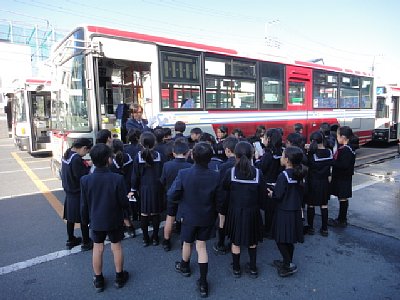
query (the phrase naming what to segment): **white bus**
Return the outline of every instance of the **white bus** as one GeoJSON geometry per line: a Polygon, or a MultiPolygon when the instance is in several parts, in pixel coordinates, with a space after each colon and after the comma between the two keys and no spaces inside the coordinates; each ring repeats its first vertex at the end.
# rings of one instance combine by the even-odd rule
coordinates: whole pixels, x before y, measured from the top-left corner
{"type": "Polygon", "coordinates": [[[397,141],[399,138],[399,130],[398,126],[399,122],[399,110],[400,100],[399,102],[400,94],[400,87],[396,86],[387,85],[385,86],[378,86],[376,92],[377,101],[376,113],[375,128],[373,132],[372,140],[378,142],[389,143],[397,141]]]}
{"type": "Polygon", "coordinates": [[[241,53],[235,50],[150,35],[95,26],[83,26],[77,28],[56,46],[52,56],[56,69],[55,73],[59,96],[54,109],[58,116],[53,124],[52,140],[54,165],[60,164],[62,154],[75,138],[82,137],[94,139],[98,130],[106,128],[119,135],[123,133],[116,117],[117,106],[121,104],[140,103],[151,128],[157,125],[172,127],[177,120],[187,123],[187,129],[198,127],[207,132],[214,133],[216,128],[223,123],[230,130],[240,128],[246,136],[254,135],[257,126],[263,125],[269,128],[282,128],[285,135],[292,132],[294,123],[303,123],[305,136],[318,129],[322,122],[333,123],[350,126],[359,137],[360,145],[371,140],[375,114],[373,79],[368,73],[299,61],[273,61],[265,55],[241,53]]]}
{"type": "Polygon", "coordinates": [[[52,89],[51,80],[33,78],[22,81],[14,81],[15,88],[12,99],[12,136],[16,145],[18,146],[20,150],[25,150],[32,154],[51,154],[50,138],[51,130],[51,102],[56,99],[56,94],[52,89]]]}

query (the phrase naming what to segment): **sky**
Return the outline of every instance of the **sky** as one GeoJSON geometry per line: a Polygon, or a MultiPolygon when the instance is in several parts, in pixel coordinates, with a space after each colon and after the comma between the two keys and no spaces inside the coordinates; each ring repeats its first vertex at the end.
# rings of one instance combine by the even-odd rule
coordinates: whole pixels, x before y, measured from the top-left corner
{"type": "Polygon", "coordinates": [[[298,1],[290,0],[250,0],[246,1],[230,0],[209,0],[195,1],[173,0],[116,0],[110,1],[96,0],[9,0],[0,6],[1,20],[30,25],[49,26],[66,34],[79,25],[88,24],[144,33],[232,48],[241,51],[253,51],[305,61],[320,59],[327,65],[336,66],[369,72],[374,70],[375,79],[383,83],[400,83],[400,19],[398,15],[400,11],[400,0],[333,0],[329,1],[313,0],[298,1]]]}

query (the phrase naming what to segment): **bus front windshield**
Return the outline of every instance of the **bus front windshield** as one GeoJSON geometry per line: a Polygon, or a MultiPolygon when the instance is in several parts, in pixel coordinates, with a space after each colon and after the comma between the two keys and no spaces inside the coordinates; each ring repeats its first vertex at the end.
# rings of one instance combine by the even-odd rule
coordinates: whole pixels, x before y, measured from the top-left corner
{"type": "Polygon", "coordinates": [[[61,64],[61,68],[58,74],[61,87],[59,93],[58,116],[57,127],[62,127],[58,129],[70,131],[90,131],[89,120],[88,103],[85,80],[85,56],[82,51],[77,46],[82,47],[83,33],[80,29],[65,42],[66,46],[73,44],[74,46],[65,47],[62,56],[68,58],[61,64]]]}

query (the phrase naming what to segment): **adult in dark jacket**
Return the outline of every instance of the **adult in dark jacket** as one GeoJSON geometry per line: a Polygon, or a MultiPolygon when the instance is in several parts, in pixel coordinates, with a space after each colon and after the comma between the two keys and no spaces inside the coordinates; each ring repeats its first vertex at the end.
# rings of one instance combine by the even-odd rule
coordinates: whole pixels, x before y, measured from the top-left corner
{"type": "Polygon", "coordinates": [[[90,153],[93,162],[96,167],[92,175],[83,176],[80,182],[81,190],[81,213],[83,221],[90,224],[94,243],[93,254],[93,267],[95,275],[93,283],[97,291],[100,292],[104,290],[104,278],[102,272],[104,244],[107,235],[111,242],[111,248],[113,253],[116,275],[115,282],[115,286],[119,288],[123,287],[129,277],[129,273],[123,270],[123,255],[121,243],[123,236],[123,226],[124,212],[128,207],[127,191],[124,179],[121,175],[111,172],[109,166],[111,159],[112,153],[110,148],[104,144],[99,143],[93,147],[90,153]]]}
{"type": "Polygon", "coordinates": [[[71,148],[68,149],[63,156],[61,172],[62,185],[66,195],[64,206],[64,219],[67,220],[67,229],[68,239],[66,245],[67,249],[70,249],[82,243],[82,239],[74,236],[74,227],[75,223],[81,223],[81,227],[83,242],[81,246],[82,250],[90,250],[92,247],[92,242],[89,237],[89,232],[88,223],[86,223],[81,220],[80,207],[80,191],[80,181],[81,177],[88,174],[90,170],[90,166],[83,161],[82,157],[86,155],[90,150],[92,143],[89,139],[81,138],[74,141],[71,148]]]}
{"type": "Polygon", "coordinates": [[[131,105],[130,110],[131,114],[131,118],[127,121],[125,126],[128,133],[130,129],[138,129],[142,132],[146,131],[150,131],[150,129],[148,126],[148,122],[147,120],[142,118],[143,114],[143,107],[136,103],[131,105]]]}

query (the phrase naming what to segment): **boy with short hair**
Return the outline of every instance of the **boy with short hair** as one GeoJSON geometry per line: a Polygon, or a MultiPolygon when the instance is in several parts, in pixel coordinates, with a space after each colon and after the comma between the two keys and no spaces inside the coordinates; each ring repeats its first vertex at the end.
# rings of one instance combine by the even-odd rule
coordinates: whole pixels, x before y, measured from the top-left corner
{"type": "Polygon", "coordinates": [[[129,273],[123,270],[123,253],[121,244],[124,234],[123,230],[124,210],[128,208],[129,204],[127,196],[127,189],[122,175],[112,173],[108,167],[111,161],[112,153],[111,148],[104,144],[100,143],[91,148],[90,155],[93,163],[96,167],[93,174],[81,177],[81,217],[90,227],[94,243],[93,252],[93,258],[92,262],[95,275],[93,281],[94,286],[97,292],[102,292],[104,289],[104,278],[102,273],[104,242],[107,234],[111,242],[111,249],[113,253],[116,273],[115,284],[115,288],[123,288],[129,277],[129,273]]]}
{"type": "Polygon", "coordinates": [[[179,205],[179,208],[182,222],[181,235],[181,240],[183,241],[182,254],[182,260],[175,263],[175,267],[176,271],[187,277],[191,275],[190,262],[192,243],[196,241],[196,248],[198,255],[198,261],[200,272],[200,278],[198,281],[199,292],[201,297],[208,297],[208,284],[207,280],[208,266],[208,256],[206,246],[206,241],[210,239],[216,219],[217,213],[221,211],[223,199],[219,185],[219,173],[208,169],[208,165],[213,154],[213,149],[208,143],[200,142],[193,148],[193,157],[195,164],[190,168],[180,170],[167,194],[169,204],[179,205]]]}

